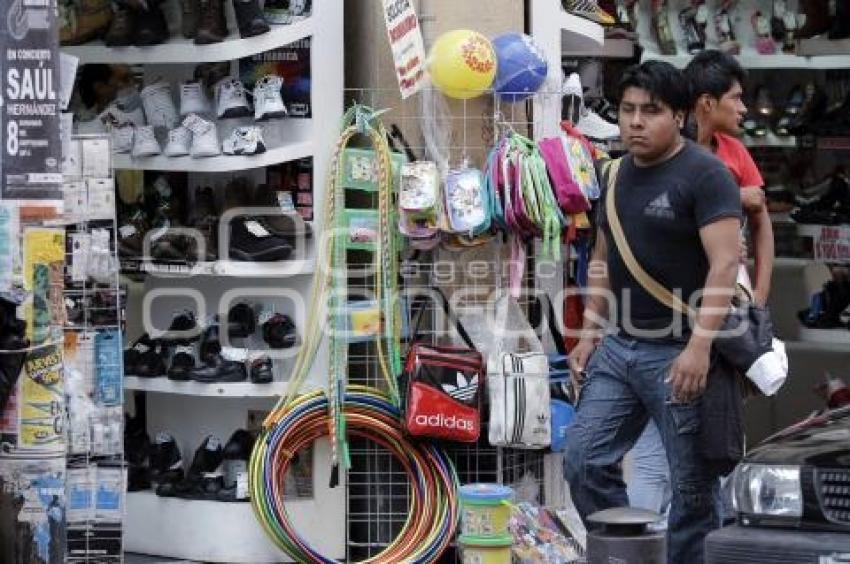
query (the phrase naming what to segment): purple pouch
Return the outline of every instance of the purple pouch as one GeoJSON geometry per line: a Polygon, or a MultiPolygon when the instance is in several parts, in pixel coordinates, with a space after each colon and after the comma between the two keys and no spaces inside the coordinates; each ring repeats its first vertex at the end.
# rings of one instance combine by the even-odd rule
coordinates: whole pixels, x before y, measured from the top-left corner
{"type": "Polygon", "coordinates": [[[572,215],[590,210],[589,203],[579,187],[575,182],[569,168],[567,157],[564,151],[562,142],[559,137],[541,139],[538,143],[539,151],[545,163],[557,201],[563,212],[572,215]]]}

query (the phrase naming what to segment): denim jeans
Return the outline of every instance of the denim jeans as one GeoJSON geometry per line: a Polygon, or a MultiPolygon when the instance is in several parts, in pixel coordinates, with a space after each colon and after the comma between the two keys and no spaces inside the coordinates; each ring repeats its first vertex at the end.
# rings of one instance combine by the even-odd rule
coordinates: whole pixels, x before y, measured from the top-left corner
{"type": "Polygon", "coordinates": [[[635,445],[627,455],[630,471],[627,475],[626,480],[628,498],[631,506],[657,512],[665,516],[664,522],[660,528],[666,529],[666,517],[672,494],[671,492],[669,466],[661,435],[658,427],[653,420],[649,420],[635,445]]]}
{"type": "Polygon", "coordinates": [[[570,485],[573,502],[582,517],[607,508],[628,506],[628,498],[622,476],[622,459],[635,443],[650,418],[657,424],[667,455],[670,471],[672,495],[667,534],[668,564],[698,564],[704,562],[703,545],[705,536],[720,525],[716,501],[718,485],[717,477],[708,472],[699,451],[699,400],[689,403],[671,402],[671,385],[665,382],[672,363],[682,350],[682,346],[673,343],[640,341],[618,336],[607,336],[587,364],[588,376],[577,407],[577,416],[568,433],[565,461],[565,474],[570,485]]]}

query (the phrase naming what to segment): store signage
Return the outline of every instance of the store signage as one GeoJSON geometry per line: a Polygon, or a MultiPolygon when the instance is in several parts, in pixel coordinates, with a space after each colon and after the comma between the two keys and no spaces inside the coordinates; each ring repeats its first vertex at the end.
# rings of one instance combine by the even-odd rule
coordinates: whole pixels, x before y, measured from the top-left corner
{"type": "Polygon", "coordinates": [[[0,100],[0,199],[61,200],[61,187],[59,125],[60,120],[58,67],[59,61],[56,0],[7,0],[0,3],[0,75],[3,79],[0,100]]]}
{"type": "Polygon", "coordinates": [[[814,246],[814,258],[820,261],[850,263],[850,227],[823,226],[815,239],[814,246]]]}
{"type": "Polygon", "coordinates": [[[425,54],[420,25],[411,0],[384,0],[384,11],[387,30],[402,98],[406,99],[423,88],[425,81],[425,54]]]}

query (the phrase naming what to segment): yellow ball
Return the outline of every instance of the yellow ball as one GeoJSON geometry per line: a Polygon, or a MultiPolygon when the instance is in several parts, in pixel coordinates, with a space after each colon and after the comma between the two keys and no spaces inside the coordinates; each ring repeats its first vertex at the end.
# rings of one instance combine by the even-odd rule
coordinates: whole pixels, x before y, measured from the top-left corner
{"type": "Polygon", "coordinates": [[[495,51],[490,41],[480,33],[470,30],[455,30],[442,34],[433,45],[429,53],[428,68],[433,85],[449,97],[459,99],[468,99],[478,96],[490,87],[496,75],[497,61],[495,51]]]}

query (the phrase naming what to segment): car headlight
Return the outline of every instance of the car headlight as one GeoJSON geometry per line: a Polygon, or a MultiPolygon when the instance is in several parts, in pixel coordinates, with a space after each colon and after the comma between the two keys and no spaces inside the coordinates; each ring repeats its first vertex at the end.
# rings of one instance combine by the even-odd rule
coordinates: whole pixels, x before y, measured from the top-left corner
{"type": "Polygon", "coordinates": [[[734,475],[735,505],[738,512],[757,515],[789,517],[801,517],[803,512],[803,499],[800,478],[800,467],[788,465],[745,464],[739,465],[734,475]]]}

